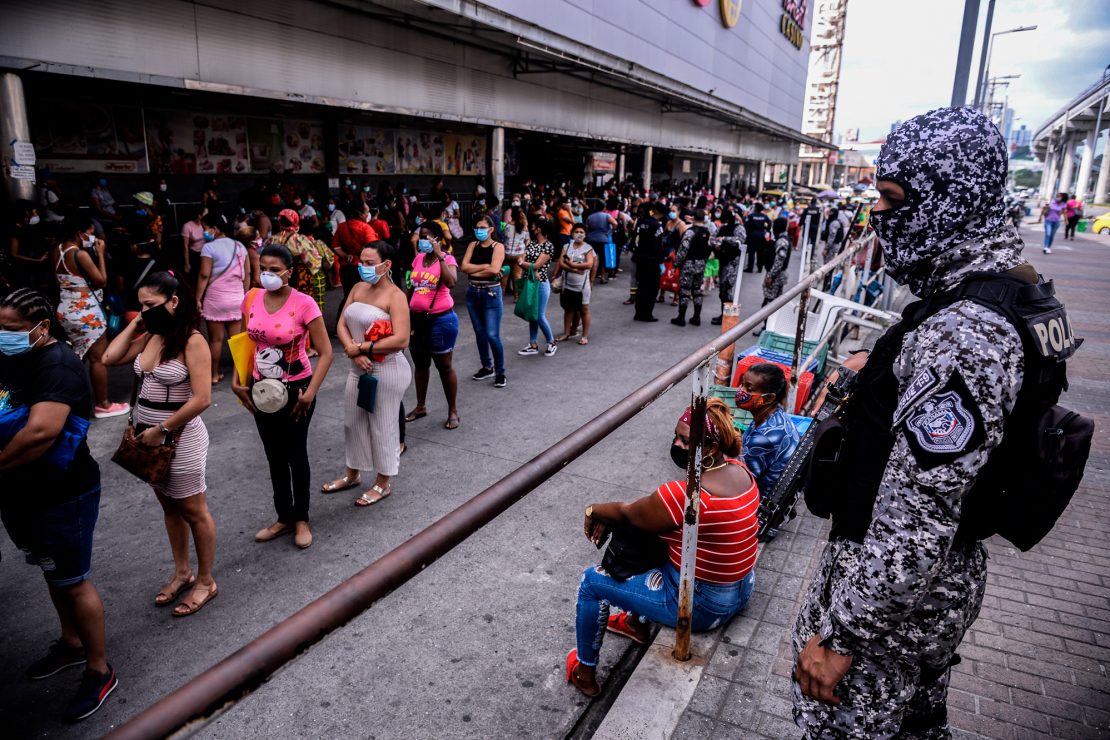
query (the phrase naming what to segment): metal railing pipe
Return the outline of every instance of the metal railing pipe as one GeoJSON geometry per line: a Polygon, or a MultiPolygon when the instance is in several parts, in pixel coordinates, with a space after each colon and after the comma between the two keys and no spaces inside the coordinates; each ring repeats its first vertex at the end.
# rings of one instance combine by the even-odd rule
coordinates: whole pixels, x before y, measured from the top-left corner
{"type": "Polygon", "coordinates": [[[717,355],[723,347],[736,342],[807,287],[850,258],[855,250],[848,250],[728,331],[721,334],[571,433],[371,564],[125,722],[105,737],[118,739],[139,740],[197,731],[207,722],[264,683],[272,674],[415,576],[651,404],[700,365],[717,355]]]}

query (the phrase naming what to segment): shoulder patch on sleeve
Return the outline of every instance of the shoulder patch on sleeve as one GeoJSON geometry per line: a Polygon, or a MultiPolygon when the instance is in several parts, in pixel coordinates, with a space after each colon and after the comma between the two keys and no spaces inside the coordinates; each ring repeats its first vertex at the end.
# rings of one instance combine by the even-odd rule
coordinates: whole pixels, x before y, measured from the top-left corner
{"type": "Polygon", "coordinates": [[[958,370],[954,370],[945,385],[922,402],[907,415],[902,425],[904,434],[916,460],[921,467],[927,470],[957,459],[976,447],[985,439],[984,423],[977,404],[958,370]]]}
{"type": "Polygon", "coordinates": [[[917,400],[922,397],[940,383],[939,375],[933,367],[927,367],[918,374],[908,385],[897,406],[893,415],[894,422],[892,426],[896,426],[902,421],[905,411],[917,400]]]}

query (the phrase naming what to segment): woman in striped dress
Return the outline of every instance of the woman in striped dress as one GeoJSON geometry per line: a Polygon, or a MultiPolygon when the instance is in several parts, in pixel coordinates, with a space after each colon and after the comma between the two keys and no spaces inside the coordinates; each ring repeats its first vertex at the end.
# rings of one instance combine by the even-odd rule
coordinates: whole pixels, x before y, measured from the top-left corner
{"type": "Polygon", "coordinates": [[[337,336],[352,364],[346,383],[344,396],[346,469],[344,476],[321,487],[324,493],[332,493],[359,486],[361,470],[374,470],[376,475],[373,486],[354,501],[357,506],[367,506],[378,503],[391,494],[390,479],[399,472],[400,434],[398,419],[402,398],[412,379],[412,371],[402,351],[409,345],[410,325],[407,294],[391,281],[394,247],[385,241],[374,241],[362,250],[358,267],[360,279],[350,293],[337,326],[337,336]],[[371,374],[378,379],[373,413],[357,405],[360,378],[365,374],[371,374]],[[377,339],[367,339],[371,329],[377,322],[390,322],[391,334],[377,339]]]}
{"type": "MultiPolygon", "coordinates": [[[[568,654],[566,680],[588,696],[596,696],[601,690],[594,675],[605,629],[644,644],[649,637],[648,620],[672,626],[676,624],[681,556],[691,413],[689,407],[675,427],[670,457],[682,471],[681,478],[662,484],[656,491],[632,503],[616,502],[587,505],[584,526],[586,537],[598,546],[612,527],[624,527],[657,534],[668,552],[659,566],[621,581],[597,565],[586,568],[578,590],[576,629],[577,647],[568,654]],[[622,613],[610,615],[610,605],[620,608],[622,613]]],[[[740,460],[741,439],[728,408],[720,399],[710,399],[704,421],[703,470],[695,570],[697,592],[692,613],[692,631],[712,630],[728,621],[745,606],[753,591],[759,492],[753,477],[740,460]]]]}
{"type": "Polygon", "coordinates": [[[152,487],[161,505],[175,565],[175,573],[153,599],[156,606],[167,606],[188,589],[188,595],[171,613],[176,617],[194,614],[219,594],[213,575],[216,535],[215,523],[207,507],[205,474],[209,435],[199,415],[211,404],[210,347],[198,330],[196,303],[184,285],[168,272],[155,272],[146,277],[137,289],[142,312],[111,343],[103,356],[107,365],[133,364],[139,389],[132,419],[142,443],[153,446],[163,443],[167,436],[176,433],[177,447],[166,480],[152,487]],[[191,534],[197,555],[197,573],[190,567],[188,547],[191,534]]]}

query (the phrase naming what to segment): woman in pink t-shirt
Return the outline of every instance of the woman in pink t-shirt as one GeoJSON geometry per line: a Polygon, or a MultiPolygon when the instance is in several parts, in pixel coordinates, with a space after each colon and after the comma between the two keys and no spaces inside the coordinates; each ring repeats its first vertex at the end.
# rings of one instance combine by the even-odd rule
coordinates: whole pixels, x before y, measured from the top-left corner
{"type": "Polygon", "coordinates": [[[455,429],[460,425],[456,400],[458,380],[453,365],[453,350],[459,331],[458,317],[454,311],[451,290],[457,279],[457,262],[453,256],[442,251],[446,240],[439,222],[424,222],[418,232],[416,245],[418,253],[412,264],[410,307],[412,334],[409,347],[415,366],[417,405],[405,418],[409,423],[427,415],[426,398],[430,375],[430,365],[434,362],[441,381],[448,405],[448,418],[444,425],[446,429],[455,429]]]}
{"type": "Polygon", "coordinates": [[[320,309],[314,298],[289,287],[294,261],[292,253],[283,245],[271,244],[260,251],[260,279],[264,290],[252,289],[243,300],[242,308],[248,336],[255,344],[252,373],[247,385],[239,385],[237,373],[233,375],[232,389],[254,418],[269,464],[277,521],[255,534],[256,542],[265,542],[295,531],[294,543],[303,550],[313,543],[308,523],[310,470],[307,448],[307,435],[315,405],[315,398],[331,364],[332,350],[320,309]],[[264,379],[279,380],[289,392],[284,407],[268,413],[254,407],[250,387],[264,379]],[[306,347],[308,337],[319,354],[315,373],[311,366],[306,347]]]}

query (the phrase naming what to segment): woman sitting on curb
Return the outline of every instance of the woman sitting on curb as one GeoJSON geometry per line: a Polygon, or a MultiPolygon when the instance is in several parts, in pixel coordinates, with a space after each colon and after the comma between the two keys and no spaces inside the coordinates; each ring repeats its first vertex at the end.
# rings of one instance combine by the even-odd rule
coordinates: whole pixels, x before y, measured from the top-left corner
{"type": "MultiPolygon", "coordinates": [[[[595,673],[605,628],[642,643],[648,639],[648,620],[674,627],[677,617],[683,517],[686,499],[686,476],[661,485],[655,492],[631,503],[613,502],[587,506],[584,529],[587,538],[597,546],[613,526],[624,526],[659,535],[668,545],[669,562],[620,582],[599,566],[590,566],[584,572],[578,592],[576,626],[576,648],[567,655],[567,681],[591,698],[601,692],[595,673]],[[609,616],[610,604],[623,610],[622,614],[609,616]]],[[[753,477],[737,458],[741,452],[741,437],[733,425],[729,408],[719,399],[711,399],[706,412],[701,503],[695,576],[698,591],[692,619],[692,631],[707,631],[723,625],[745,606],[753,591],[759,494],[753,477]]],[[[691,410],[687,409],[677,424],[671,450],[672,461],[685,472],[688,458],[691,410]]]]}

